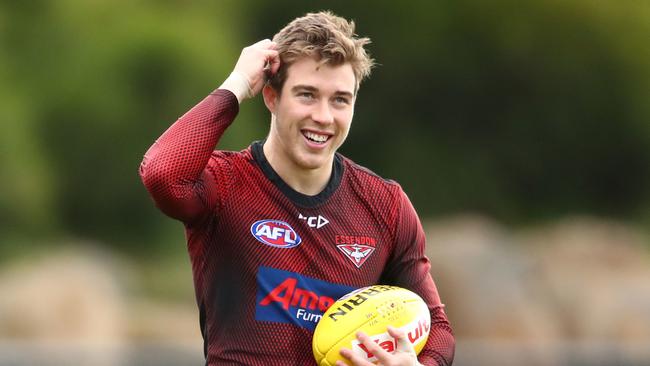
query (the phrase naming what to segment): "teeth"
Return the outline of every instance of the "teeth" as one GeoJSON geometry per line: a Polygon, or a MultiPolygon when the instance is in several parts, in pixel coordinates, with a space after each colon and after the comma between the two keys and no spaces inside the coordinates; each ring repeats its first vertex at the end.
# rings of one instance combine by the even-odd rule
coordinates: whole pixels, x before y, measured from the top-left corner
{"type": "Polygon", "coordinates": [[[329,136],[317,134],[310,132],[305,132],[305,135],[307,138],[316,142],[322,143],[326,141],[327,141],[328,137],[329,136]]]}

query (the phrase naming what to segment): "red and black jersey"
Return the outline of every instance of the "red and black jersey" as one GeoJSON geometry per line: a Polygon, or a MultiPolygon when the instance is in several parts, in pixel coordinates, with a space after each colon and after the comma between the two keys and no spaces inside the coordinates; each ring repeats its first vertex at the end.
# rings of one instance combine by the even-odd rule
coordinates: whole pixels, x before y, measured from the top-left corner
{"type": "Polygon", "coordinates": [[[335,156],[331,178],[323,191],[315,196],[308,196],[294,190],[279,177],[264,156],[261,141],[240,152],[213,151],[220,137],[238,113],[237,99],[227,90],[217,90],[183,116],[162,135],[146,154],[140,168],[142,180],[161,210],[184,223],[192,266],[207,365],[314,365],[311,344],[313,329],[323,313],[337,298],[354,289],[375,284],[391,284],[407,288],[419,294],[429,305],[432,317],[430,337],[418,359],[425,365],[450,365],[453,359],[454,339],[434,283],[429,273],[430,263],[424,253],[425,237],[415,210],[398,184],[381,178],[339,154],[335,156]]]}

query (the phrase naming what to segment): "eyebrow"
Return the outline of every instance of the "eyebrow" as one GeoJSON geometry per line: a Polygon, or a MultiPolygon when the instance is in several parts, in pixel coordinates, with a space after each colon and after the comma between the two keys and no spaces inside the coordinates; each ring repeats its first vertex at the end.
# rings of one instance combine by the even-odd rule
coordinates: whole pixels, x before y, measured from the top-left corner
{"type": "MultiPolygon", "coordinates": [[[[299,84],[292,87],[291,90],[293,92],[301,91],[301,90],[313,92],[318,92],[318,90],[316,87],[308,85],[299,84]]],[[[333,94],[340,96],[346,96],[351,98],[355,95],[353,93],[346,91],[337,91],[333,94]]]]}

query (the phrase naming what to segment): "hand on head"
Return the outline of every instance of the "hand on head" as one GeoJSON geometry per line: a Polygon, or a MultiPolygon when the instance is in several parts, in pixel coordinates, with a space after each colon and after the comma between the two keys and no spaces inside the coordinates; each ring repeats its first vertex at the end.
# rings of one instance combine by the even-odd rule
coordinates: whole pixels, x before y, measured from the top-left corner
{"type": "Polygon", "coordinates": [[[265,74],[274,75],[278,70],[280,66],[280,60],[278,52],[276,49],[276,43],[268,39],[265,39],[243,49],[239,59],[233,71],[239,73],[246,78],[249,85],[248,97],[252,97],[258,94],[264,85],[265,81],[265,74]]]}
{"type": "Polygon", "coordinates": [[[262,89],[266,81],[265,77],[273,75],[277,72],[280,66],[280,58],[278,53],[275,49],[277,44],[269,39],[265,39],[243,49],[233,71],[230,75],[222,84],[218,89],[226,89],[231,91],[237,98],[240,103],[245,99],[251,98],[258,94],[262,89]]]}

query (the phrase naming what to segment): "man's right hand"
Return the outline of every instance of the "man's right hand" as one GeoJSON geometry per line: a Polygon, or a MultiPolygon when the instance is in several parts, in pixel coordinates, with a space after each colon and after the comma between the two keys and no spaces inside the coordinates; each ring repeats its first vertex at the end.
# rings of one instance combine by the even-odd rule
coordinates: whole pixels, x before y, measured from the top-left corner
{"type": "Polygon", "coordinates": [[[280,66],[280,60],[278,52],[275,49],[277,44],[268,39],[265,39],[243,49],[232,73],[220,87],[220,89],[227,89],[234,93],[240,103],[245,99],[253,97],[259,93],[263,87],[265,82],[265,73],[275,74],[278,70],[280,66]]]}

